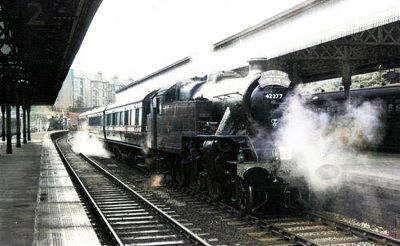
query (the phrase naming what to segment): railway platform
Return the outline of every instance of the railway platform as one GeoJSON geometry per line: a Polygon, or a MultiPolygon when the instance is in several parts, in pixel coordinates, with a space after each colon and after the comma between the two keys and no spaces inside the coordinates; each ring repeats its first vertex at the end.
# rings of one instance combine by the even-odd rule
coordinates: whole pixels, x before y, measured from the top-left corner
{"type": "Polygon", "coordinates": [[[0,245],[100,245],[100,244],[75,190],[68,174],[50,138],[50,133],[34,133],[32,137],[32,141],[14,150],[14,154],[10,155],[5,154],[5,143],[0,141],[0,245]]]}
{"type": "Polygon", "coordinates": [[[400,191],[400,154],[396,153],[368,152],[363,152],[349,158],[345,161],[344,170],[346,174],[346,178],[348,182],[357,183],[391,190],[400,191]]]}

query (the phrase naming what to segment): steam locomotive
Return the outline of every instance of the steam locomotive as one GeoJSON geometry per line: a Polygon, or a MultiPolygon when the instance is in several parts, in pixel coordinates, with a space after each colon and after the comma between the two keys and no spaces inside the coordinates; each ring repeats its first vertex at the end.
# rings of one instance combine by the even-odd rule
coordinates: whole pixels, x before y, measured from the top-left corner
{"type": "Polygon", "coordinates": [[[271,134],[279,123],[279,118],[291,85],[287,74],[278,70],[265,72],[263,67],[266,62],[261,59],[249,60],[250,65],[248,70],[241,69],[221,72],[203,77],[196,77],[176,83],[166,88],[158,89],[150,88],[144,84],[137,84],[130,88],[129,100],[86,112],[79,116],[80,128],[86,128],[92,135],[104,140],[117,157],[130,160],[139,166],[145,166],[163,174],[164,181],[182,186],[188,186],[199,192],[207,192],[215,200],[223,199],[233,201],[244,212],[254,211],[266,204],[270,207],[289,206],[293,195],[292,186],[281,172],[278,151],[270,140],[271,134]]]}
{"type": "MultiPolygon", "coordinates": [[[[287,74],[278,70],[268,71],[265,67],[266,62],[261,59],[249,60],[249,69],[238,69],[180,81],[164,88],[157,89],[148,83],[133,84],[129,90],[125,92],[125,100],[119,100],[115,104],[85,112],[79,116],[80,127],[86,129],[90,134],[103,140],[116,157],[126,159],[137,165],[162,174],[164,182],[189,187],[198,192],[207,192],[215,200],[231,200],[242,212],[253,212],[262,207],[266,208],[288,207],[294,204],[305,204],[309,193],[303,177],[290,173],[292,162],[283,161],[284,152],[271,140],[286,106],[286,98],[291,94],[292,84],[287,74]]],[[[350,96],[370,100],[381,96],[388,104],[388,111],[397,112],[398,98],[398,85],[377,91],[377,88],[352,90],[350,96]]],[[[338,92],[313,94],[309,98],[309,103],[320,109],[336,111],[345,99],[343,91],[338,92]]],[[[386,142],[398,147],[397,140],[389,139],[386,142]]],[[[392,122],[399,122],[397,113],[392,122]]]]}

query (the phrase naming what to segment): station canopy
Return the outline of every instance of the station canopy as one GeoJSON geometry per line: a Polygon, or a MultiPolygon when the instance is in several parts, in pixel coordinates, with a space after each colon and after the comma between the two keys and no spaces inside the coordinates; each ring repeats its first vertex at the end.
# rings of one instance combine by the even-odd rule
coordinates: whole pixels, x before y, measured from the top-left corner
{"type": "Polygon", "coordinates": [[[101,0],[13,0],[0,1],[0,54],[1,58],[0,81],[0,103],[42,105],[50,105],[54,103],[71,64],[80,46],[92,19],[100,4],[101,0]]]}

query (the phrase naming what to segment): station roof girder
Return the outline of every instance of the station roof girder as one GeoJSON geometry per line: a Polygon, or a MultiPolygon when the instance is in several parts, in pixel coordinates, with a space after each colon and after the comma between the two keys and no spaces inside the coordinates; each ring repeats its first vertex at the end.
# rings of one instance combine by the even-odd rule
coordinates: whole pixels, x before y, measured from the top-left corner
{"type": "Polygon", "coordinates": [[[317,45],[286,54],[269,60],[270,64],[278,64],[285,67],[290,74],[295,70],[297,81],[305,83],[339,77],[343,76],[343,66],[348,65],[353,75],[376,71],[382,69],[387,69],[400,67],[400,21],[397,21],[383,25],[378,26],[317,45]]]}

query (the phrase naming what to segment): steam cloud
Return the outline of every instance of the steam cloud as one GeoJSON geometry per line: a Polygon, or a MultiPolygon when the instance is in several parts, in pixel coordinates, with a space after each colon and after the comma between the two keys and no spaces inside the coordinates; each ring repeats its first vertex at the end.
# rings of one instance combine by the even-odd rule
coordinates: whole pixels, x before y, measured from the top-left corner
{"type": "Polygon", "coordinates": [[[361,104],[348,104],[342,113],[336,113],[332,116],[325,112],[318,112],[305,104],[304,100],[298,95],[293,95],[288,99],[288,104],[275,136],[276,143],[284,148],[289,150],[291,161],[295,163],[296,169],[294,171],[304,176],[313,190],[320,191],[332,187],[338,186],[342,180],[342,169],[343,165],[351,165],[350,161],[356,157],[358,150],[362,149],[371,144],[378,143],[381,141],[382,135],[380,131],[382,126],[381,115],[382,110],[379,102],[364,102],[361,104]]]}
{"type": "Polygon", "coordinates": [[[77,153],[82,153],[86,155],[103,157],[105,158],[109,158],[112,154],[105,149],[104,150],[103,143],[96,138],[94,137],[90,137],[88,132],[86,131],[79,131],[75,133],[74,134],[71,143],[73,147],[73,151],[77,153]]]}

